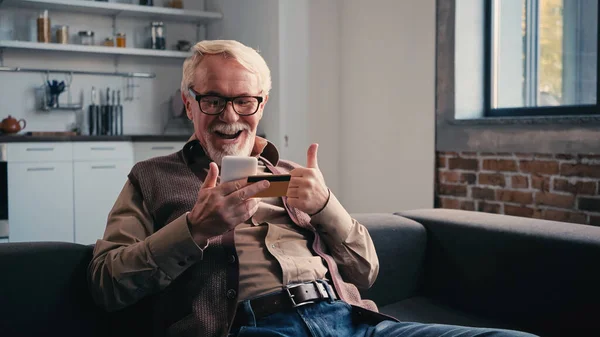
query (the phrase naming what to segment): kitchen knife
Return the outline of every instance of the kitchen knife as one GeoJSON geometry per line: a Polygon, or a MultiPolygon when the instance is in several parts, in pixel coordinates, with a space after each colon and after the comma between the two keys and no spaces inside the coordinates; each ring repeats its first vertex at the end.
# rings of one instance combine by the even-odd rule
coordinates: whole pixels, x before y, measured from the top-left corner
{"type": "Polygon", "coordinates": [[[115,122],[116,106],[116,94],[115,90],[112,90],[112,99],[111,104],[109,110],[109,134],[112,135],[116,135],[116,126],[115,122]]]}
{"type": "Polygon", "coordinates": [[[120,94],[120,90],[118,90],[117,93],[117,117],[118,135],[123,135],[123,106],[121,105],[120,94]]]}
{"type": "Polygon", "coordinates": [[[95,135],[101,135],[101,128],[102,126],[101,121],[102,123],[101,114],[101,106],[102,96],[99,89],[96,97],[101,97],[96,101],[97,103],[94,107],[94,123],[95,135]]]}
{"type": "Polygon", "coordinates": [[[106,93],[106,98],[104,107],[103,120],[103,135],[107,135],[109,130],[109,116],[108,118],[109,113],[110,95],[110,90],[107,86],[106,93]]]}
{"type": "Polygon", "coordinates": [[[96,135],[96,113],[95,115],[96,109],[96,92],[95,87],[92,87],[91,96],[91,103],[88,109],[88,125],[89,135],[96,135]]]}

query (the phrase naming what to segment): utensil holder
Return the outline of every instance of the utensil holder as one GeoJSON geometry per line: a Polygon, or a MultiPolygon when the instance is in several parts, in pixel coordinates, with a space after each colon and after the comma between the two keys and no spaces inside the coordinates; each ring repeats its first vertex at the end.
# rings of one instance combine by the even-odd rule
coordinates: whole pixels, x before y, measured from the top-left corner
{"type": "Polygon", "coordinates": [[[70,86],[66,86],[65,92],[68,92],[68,96],[67,103],[60,104],[59,102],[60,94],[50,94],[50,88],[48,85],[44,84],[38,91],[40,106],[41,111],[66,110],[74,111],[83,109],[83,102],[76,103],[72,102],[70,91],[70,86]]]}

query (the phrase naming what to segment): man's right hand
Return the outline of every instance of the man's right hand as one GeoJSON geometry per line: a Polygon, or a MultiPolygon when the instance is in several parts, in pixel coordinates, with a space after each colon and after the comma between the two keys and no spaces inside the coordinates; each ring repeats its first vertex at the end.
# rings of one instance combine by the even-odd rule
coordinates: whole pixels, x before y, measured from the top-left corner
{"type": "Polygon", "coordinates": [[[209,171],[203,184],[199,191],[197,200],[194,206],[188,215],[188,221],[191,233],[197,244],[204,245],[208,238],[219,235],[233,228],[239,224],[249,219],[257,211],[260,200],[259,198],[250,198],[269,187],[269,181],[263,181],[248,185],[245,179],[227,182],[216,186],[217,178],[219,174],[218,166],[214,162],[210,162],[209,171]]]}

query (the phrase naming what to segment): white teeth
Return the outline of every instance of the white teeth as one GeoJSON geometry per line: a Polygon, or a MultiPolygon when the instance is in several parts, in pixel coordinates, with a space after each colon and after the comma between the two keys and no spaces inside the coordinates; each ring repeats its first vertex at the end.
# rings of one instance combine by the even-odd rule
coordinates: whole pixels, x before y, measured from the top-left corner
{"type": "Polygon", "coordinates": [[[236,134],[241,131],[245,130],[247,128],[245,125],[237,124],[221,124],[214,126],[212,130],[214,132],[219,132],[226,135],[230,135],[231,136],[236,134]]]}

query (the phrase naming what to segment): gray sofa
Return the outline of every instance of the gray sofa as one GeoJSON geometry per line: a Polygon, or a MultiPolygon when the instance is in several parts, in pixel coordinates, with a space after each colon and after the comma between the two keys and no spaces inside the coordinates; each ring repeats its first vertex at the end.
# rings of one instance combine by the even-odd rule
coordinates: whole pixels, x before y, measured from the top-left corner
{"type": "MultiPolygon", "coordinates": [[[[544,336],[600,336],[600,267],[600,228],[580,225],[463,211],[428,209],[389,214],[352,214],[362,223],[367,226],[375,243],[380,261],[379,277],[372,288],[363,292],[363,296],[374,300],[383,312],[406,321],[429,322],[518,329],[544,336]]],[[[0,246],[0,336],[36,336],[40,335],[79,336],[151,336],[156,332],[151,329],[150,297],[125,310],[109,314],[94,305],[87,290],[86,271],[93,247],[66,243],[8,243],[0,246]]]]}

